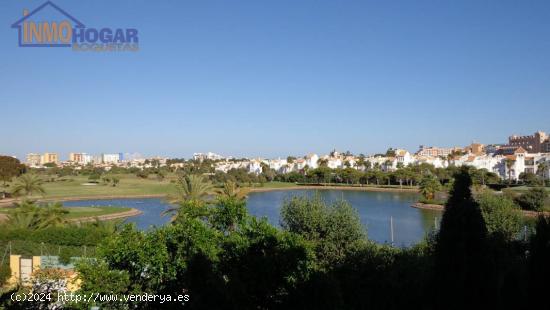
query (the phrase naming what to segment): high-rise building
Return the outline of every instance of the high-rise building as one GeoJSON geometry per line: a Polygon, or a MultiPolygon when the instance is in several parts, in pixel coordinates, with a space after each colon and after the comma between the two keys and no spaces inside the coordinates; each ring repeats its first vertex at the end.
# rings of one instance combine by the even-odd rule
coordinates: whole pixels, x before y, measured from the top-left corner
{"type": "Polygon", "coordinates": [[[111,164],[115,164],[119,162],[120,160],[120,155],[118,154],[102,154],[102,159],[103,163],[111,164]]]}
{"type": "Polygon", "coordinates": [[[83,157],[84,153],[69,153],[69,161],[73,162],[74,163],[81,163],[83,161],[83,157]]]}
{"type": "Polygon", "coordinates": [[[69,153],[69,161],[73,163],[84,165],[92,162],[92,157],[86,153],[69,153]]]}
{"type": "Polygon", "coordinates": [[[30,166],[40,166],[41,164],[41,155],[36,153],[28,153],[26,157],[26,163],[30,166]]]}
{"type": "Polygon", "coordinates": [[[46,164],[51,163],[57,164],[59,160],[58,155],[57,153],[44,153],[41,158],[41,163],[42,165],[46,164]]]}

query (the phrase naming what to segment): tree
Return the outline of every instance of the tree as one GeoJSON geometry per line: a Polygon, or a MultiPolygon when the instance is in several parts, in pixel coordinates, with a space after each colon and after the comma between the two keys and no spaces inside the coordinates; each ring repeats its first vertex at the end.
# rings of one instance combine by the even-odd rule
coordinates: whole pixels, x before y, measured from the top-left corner
{"type": "Polygon", "coordinates": [[[396,171],[395,170],[394,176],[397,180],[400,186],[400,188],[402,188],[403,182],[407,177],[407,173],[405,169],[402,168],[396,171]]]}
{"type": "MultiPolygon", "coordinates": [[[[120,295],[128,293],[128,289],[131,285],[129,274],[126,270],[110,269],[109,264],[104,260],[82,260],[76,263],[76,268],[78,271],[78,278],[81,284],[77,293],[90,296],[94,294],[101,294],[105,295],[118,294],[120,295]]],[[[123,302],[119,301],[110,300],[101,302],[94,303],[94,305],[103,307],[107,309],[118,309],[123,302]]]]}
{"type": "Polygon", "coordinates": [[[4,286],[12,275],[9,265],[2,264],[1,266],[0,264],[0,287],[4,286]]]}
{"type": "Polygon", "coordinates": [[[550,277],[550,266],[548,263],[550,260],[550,217],[539,216],[536,226],[536,234],[531,239],[530,244],[529,267],[529,276],[528,280],[529,286],[529,296],[528,301],[532,308],[540,307],[540,305],[546,302],[543,296],[546,296],[548,280],[550,277]]]}
{"type": "Polygon", "coordinates": [[[57,203],[49,204],[45,206],[39,208],[40,210],[39,215],[40,219],[40,223],[38,228],[57,227],[65,225],[67,222],[65,216],[70,212],[66,209],[64,209],[62,204],[58,202],[57,203]]]}
{"type": "Polygon", "coordinates": [[[106,185],[111,182],[111,178],[107,176],[101,178],[104,184],[106,185]]]}
{"type": "Polygon", "coordinates": [[[423,197],[427,200],[433,200],[435,197],[436,192],[440,190],[441,188],[441,184],[437,179],[436,177],[430,174],[423,177],[420,183],[420,191],[423,197]]]}
{"type": "Polygon", "coordinates": [[[67,210],[63,208],[61,203],[57,203],[40,206],[29,200],[25,200],[21,203],[15,205],[15,211],[8,215],[8,226],[15,228],[34,230],[61,226],[67,223],[65,216],[68,212],[67,210]]]}
{"type": "Polygon", "coordinates": [[[189,176],[180,177],[178,180],[177,186],[179,194],[179,201],[206,201],[214,192],[214,188],[211,182],[207,181],[203,176],[199,175],[187,175],[189,176]]]}
{"type": "Polygon", "coordinates": [[[542,187],[535,187],[530,189],[515,199],[518,204],[521,208],[525,210],[540,211],[544,210],[545,201],[548,195],[547,191],[542,187]]]}
{"type": "Polygon", "coordinates": [[[281,211],[281,226],[290,232],[298,234],[307,240],[315,244],[317,258],[322,266],[326,268],[343,261],[345,257],[364,242],[366,234],[362,226],[356,211],[347,202],[341,201],[328,205],[318,196],[310,198],[306,197],[294,197],[284,202],[281,211]]]}
{"type": "Polygon", "coordinates": [[[88,180],[91,182],[95,182],[96,184],[101,177],[101,174],[96,172],[92,172],[88,177],[88,180]]]}
{"type": "MultiPolygon", "coordinates": [[[[226,282],[223,291],[230,296],[228,309],[284,309],[289,308],[289,298],[296,289],[296,284],[304,281],[312,268],[313,261],[313,254],[309,245],[299,236],[285,231],[281,231],[270,225],[265,219],[261,220],[250,218],[247,225],[242,230],[224,238],[223,247],[219,269],[226,282]]],[[[218,306],[210,308],[221,308],[218,306]]]]}
{"type": "Polygon", "coordinates": [[[515,164],[515,160],[511,158],[506,158],[505,163],[506,168],[508,173],[508,180],[509,184],[511,184],[512,178],[512,169],[515,164]]]}
{"type": "Polygon", "coordinates": [[[113,177],[112,179],[111,177],[112,186],[115,187],[120,183],[120,179],[117,177],[113,177]]]}
{"type": "Polygon", "coordinates": [[[236,230],[238,226],[243,225],[247,217],[246,201],[235,196],[220,196],[215,205],[209,214],[210,216],[209,220],[216,229],[223,232],[231,232],[236,230]]]}
{"type": "Polygon", "coordinates": [[[211,182],[207,181],[200,175],[187,175],[179,178],[177,183],[178,195],[177,200],[178,206],[168,209],[161,214],[166,215],[171,215],[172,222],[175,222],[184,218],[197,218],[205,216],[208,214],[207,206],[211,201],[211,196],[215,194],[214,188],[211,182]]]}
{"type": "Polygon", "coordinates": [[[519,178],[524,184],[532,186],[542,185],[542,179],[538,179],[540,178],[535,174],[530,172],[522,172],[521,174],[520,172],[519,178]]]}
{"type": "Polygon", "coordinates": [[[46,192],[43,186],[42,187],[43,182],[41,178],[34,174],[30,173],[28,174],[24,174],[19,177],[16,181],[12,189],[12,193],[17,196],[24,196],[28,197],[34,194],[39,194],[43,195],[46,192]]]}
{"type": "Polygon", "coordinates": [[[148,172],[144,170],[141,170],[135,175],[139,178],[143,179],[147,179],[149,175],[149,173],[148,172]]]}
{"type": "Polygon", "coordinates": [[[441,227],[435,241],[435,295],[441,305],[445,305],[445,309],[467,309],[477,307],[487,308],[493,292],[491,288],[493,275],[492,266],[487,254],[487,229],[479,205],[472,197],[471,190],[472,181],[467,167],[462,167],[454,177],[455,181],[445,208],[441,223],[441,227]]]}
{"type": "Polygon", "coordinates": [[[227,198],[233,198],[237,199],[242,200],[246,197],[247,191],[239,187],[237,183],[233,181],[229,180],[230,181],[225,182],[223,188],[221,192],[221,195],[227,198]]]}
{"type": "Polygon", "coordinates": [[[510,241],[514,239],[520,231],[522,223],[522,215],[520,211],[511,199],[502,195],[496,195],[488,191],[484,191],[479,197],[478,202],[489,234],[496,238],[505,241],[510,241]]]}
{"type": "Polygon", "coordinates": [[[0,180],[5,184],[11,181],[14,177],[18,177],[26,171],[26,166],[20,163],[18,159],[8,156],[0,156],[0,180]]]}
{"type": "Polygon", "coordinates": [[[546,161],[541,161],[543,162],[539,162],[537,166],[537,175],[543,179],[544,181],[546,171],[547,171],[549,167],[549,163],[546,161]]]}

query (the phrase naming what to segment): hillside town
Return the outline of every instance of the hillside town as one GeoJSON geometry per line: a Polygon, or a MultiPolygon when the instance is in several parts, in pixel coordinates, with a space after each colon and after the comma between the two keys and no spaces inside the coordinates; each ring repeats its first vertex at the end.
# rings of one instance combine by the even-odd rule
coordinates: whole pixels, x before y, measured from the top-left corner
{"type": "MultiPolygon", "coordinates": [[[[506,180],[518,180],[522,173],[530,173],[537,174],[547,179],[550,177],[550,137],[546,132],[538,131],[532,135],[524,136],[513,135],[508,138],[508,144],[489,144],[473,143],[464,147],[441,147],[421,145],[417,151],[413,153],[407,150],[390,148],[384,154],[362,155],[355,155],[348,152],[342,153],[335,150],[326,155],[308,154],[302,157],[293,157],[269,159],[259,158],[246,158],[238,159],[213,153],[194,153],[192,160],[202,162],[207,161],[213,165],[216,171],[227,172],[232,169],[246,169],[249,173],[260,174],[267,167],[278,173],[303,172],[323,166],[333,169],[346,168],[352,168],[362,170],[373,168],[391,172],[401,167],[405,167],[410,165],[429,164],[437,168],[445,168],[452,165],[457,166],[470,166],[492,172],[506,180]]],[[[52,166],[72,166],[76,169],[89,165],[107,170],[115,166],[120,167],[144,169],[167,166],[176,170],[186,163],[182,160],[171,160],[165,157],[142,158],[138,156],[130,156],[126,157],[121,153],[93,155],[85,153],[70,153],[67,161],[60,161],[58,153],[31,153],[27,155],[26,162],[28,166],[36,168],[52,166]]]]}

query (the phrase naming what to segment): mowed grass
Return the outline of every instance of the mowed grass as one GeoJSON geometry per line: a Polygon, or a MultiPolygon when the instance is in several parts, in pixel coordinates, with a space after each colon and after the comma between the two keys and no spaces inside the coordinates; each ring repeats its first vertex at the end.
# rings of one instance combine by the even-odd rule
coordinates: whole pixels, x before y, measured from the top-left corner
{"type": "MultiPolygon", "coordinates": [[[[98,216],[115,214],[131,210],[131,208],[125,207],[100,206],[99,206],[92,206],[88,207],[64,207],[68,212],[65,216],[66,219],[75,219],[89,217],[94,217],[98,216]]],[[[8,215],[16,211],[16,208],[0,208],[0,213],[8,215]]]]}
{"type": "Polygon", "coordinates": [[[76,176],[64,177],[51,182],[45,182],[43,186],[46,192],[45,196],[35,198],[44,198],[49,199],[79,197],[94,197],[121,196],[119,197],[142,195],[172,195],[176,194],[176,188],[175,184],[170,182],[168,178],[161,181],[152,178],[146,179],[139,178],[134,175],[126,174],[122,175],[110,175],[107,177],[117,177],[120,181],[116,187],[109,184],[105,184],[100,180],[98,184],[94,185],[85,185],[90,182],[87,176],[76,176]]]}
{"type": "Polygon", "coordinates": [[[248,186],[242,185],[246,188],[285,188],[296,187],[297,185],[298,184],[287,182],[282,182],[274,181],[272,182],[267,182],[263,184],[257,183],[252,184],[252,186],[248,186]]]}

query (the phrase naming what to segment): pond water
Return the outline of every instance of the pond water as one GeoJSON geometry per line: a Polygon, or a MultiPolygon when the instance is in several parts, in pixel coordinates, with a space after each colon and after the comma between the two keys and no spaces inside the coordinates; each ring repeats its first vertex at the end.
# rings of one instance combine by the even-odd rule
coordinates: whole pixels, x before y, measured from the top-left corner
{"type": "MultiPolygon", "coordinates": [[[[280,208],[284,201],[293,196],[311,196],[317,193],[327,202],[331,202],[342,199],[348,201],[358,212],[361,221],[367,232],[369,238],[379,243],[391,243],[391,226],[389,222],[393,222],[393,236],[394,244],[398,246],[408,246],[416,243],[423,239],[425,235],[434,229],[435,223],[441,219],[441,211],[423,210],[410,207],[418,199],[418,195],[414,193],[356,191],[336,190],[280,190],[275,191],[250,193],[247,202],[247,206],[251,214],[258,217],[265,217],[274,225],[279,225],[280,215],[280,208]]],[[[88,200],[64,202],[65,206],[77,207],[82,206],[122,206],[136,208],[144,213],[139,216],[129,218],[125,221],[136,223],[139,229],[146,229],[152,226],[161,226],[168,222],[169,217],[161,216],[161,212],[169,208],[170,204],[160,198],[147,198],[145,199],[126,199],[88,200]]]]}

